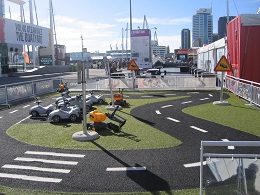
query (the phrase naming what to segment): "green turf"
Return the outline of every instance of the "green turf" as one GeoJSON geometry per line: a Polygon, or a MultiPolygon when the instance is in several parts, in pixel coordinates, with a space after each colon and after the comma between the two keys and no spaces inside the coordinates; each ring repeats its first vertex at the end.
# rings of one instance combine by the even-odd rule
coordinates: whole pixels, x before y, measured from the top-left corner
{"type": "MultiPolygon", "coordinates": [[[[173,137],[160,131],[145,123],[136,119],[132,116],[130,114],[131,109],[143,105],[144,101],[141,99],[130,100],[126,100],[130,107],[117,112],[118,115],[128,120],[120,132],[114,132],[110,130],[99,131],[100,138],[94,141],[96,143],[90,142],[81,142],[73,140],[72,137],[73,133],[83,130],[82,124],[66,123],[53,124],[48,122],[24,124],[13,125],[7,132],[10,136],[22,142],[34,145],[57,148],[70,149],[95,150],[99,150],[104,147],[107,150],[124,150],[147,149],[169,148],[181,144],[181,142],[173,137]]],[[[145,104],[161,101],[172,100],[180,98],[184,98],[184,96],[177,97],[160,98],[153,98],[145,100],[145,104]]],[[[97,109],[103,112],[113,112],[106,110],[106,106],[97,106],[97,109]]],[[[109,122],[108,118],[105,122],[109,122]]]]}
{"type": "Polygon", "coordinates": [[[260,136],[260,130],[259,132],[260,122],[260,110],[255,107],[247,105],[249,104],[231,93],[227,92],[230,97],[226,101],[231,104],[228,106],[218,105],[214,105],[211,103],[190,107],[184,109],[183,112],[190,115],[206,120],[210,121],[239,130],[245,132],[258,136],[260,136]]]}

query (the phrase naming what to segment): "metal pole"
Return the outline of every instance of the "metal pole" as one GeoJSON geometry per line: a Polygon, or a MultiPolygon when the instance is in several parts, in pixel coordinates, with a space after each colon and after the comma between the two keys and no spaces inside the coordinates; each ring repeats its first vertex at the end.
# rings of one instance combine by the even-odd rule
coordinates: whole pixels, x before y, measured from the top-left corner
{"type": "Polygon", "coordinates": [[[51,40],[52,56],[52,64],[54,67],[55,63],[55,57],[54,59],[55,53],[54,41],[53,32],[53,11],[52,4],[52,0],[49,0],[50,17],[50,37],[51,35],[50,40],[51,40]]]}
{"type": "Polygon", "coordinates": [[[204,194],[203,193],[203,142],[201,142],[200,155],[200,195],[204,194]]]}
{"type": "Polygon", "coordinates": [[[223,95],[224,81],[224,72],[222,72],[221,81],[221,89],[220,98],[220,102],[223,102],[223,95]]]}
{"type": "Polygon", "coordinates": [[[81,34],[82,48],[82,87],[83,103],[83,133],[86,134],[87,132],[87,127],[86,112],[86,85],[85,70],[85,65],[83,59],[83,38],[81,34]]]}
{"type": "MultiPolygon", "coordinates": [[[[32,4],[32,0],[29,0],[30,14],[30,24],[33,24],[34,23],[33,18],[33,13],[32,4]]],[[[35,68],[36,57],[35,54],[35,47],[36,46],[32,45],[32,49],[33,59],[33,68],[35,68]]]]}

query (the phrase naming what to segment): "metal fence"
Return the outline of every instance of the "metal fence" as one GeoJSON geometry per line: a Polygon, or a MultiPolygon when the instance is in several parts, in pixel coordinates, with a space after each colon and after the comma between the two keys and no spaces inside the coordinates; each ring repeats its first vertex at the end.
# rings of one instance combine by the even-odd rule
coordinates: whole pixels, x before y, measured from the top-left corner
{"type": "MultiPolygon", "coordinates": [[[[192,90],[216,90],[216,77],[195,77],[191,75],[169,75],[165,76],[158,76],[151,78],[135,78],[133,81],[132,77],[116,78],[111,78],[111,86],[112,90],[120,88],[123,88],[127,90],[192,90]]],[[[33,98],[39,95],[54,92],[58,89],[60,83],[67,83],[68,88],[72,91],[82,91],[82,85],[78,83],[77,78],[49,78],[51,79],[46,79],[30,81],[21,83],[17,83],[6,85],[0,85],[0,104],[4,104],[8,105],[12,102],[20,100],[29,98],[33,98]]],[[[104,78],[100,79],[87,79],[86,86],[86,90],[110,90],[109,78],[104,78]]]]}
{"type": "Polygon", "coordinates": [[[242,79],[237,78],[232,76],[228,76],[227,74],[225,82],[225,88],[233,93],[238,96],[250,102],[250,104],[254,104],[260,106],[260,83],[258,83],[242,79]]]}

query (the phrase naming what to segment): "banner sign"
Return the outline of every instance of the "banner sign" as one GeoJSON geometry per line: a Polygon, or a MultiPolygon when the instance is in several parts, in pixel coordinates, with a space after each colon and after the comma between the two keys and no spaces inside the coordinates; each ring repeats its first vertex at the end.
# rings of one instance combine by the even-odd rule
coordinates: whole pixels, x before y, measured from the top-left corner
{"type": "Polygon", "coordinates": [[[49,46],[49,28],[47,28],[27,23],[25,23],[5,18],[0,18],[0,42],[6,43],[17,44],[31,45],[38,46],[49,46]]]}

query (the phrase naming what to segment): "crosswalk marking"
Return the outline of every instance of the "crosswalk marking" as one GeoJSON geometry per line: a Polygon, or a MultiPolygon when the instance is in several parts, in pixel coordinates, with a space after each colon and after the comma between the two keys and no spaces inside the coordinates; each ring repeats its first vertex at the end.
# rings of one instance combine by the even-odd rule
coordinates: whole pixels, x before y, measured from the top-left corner
{"type": "Polygon", "coordinates": [[[141,171],[146,170],[146,167],[116,167],[112,168],[107,168],[106,171],[141,171]]]}
{"type": "Polygon", "coordinates": [[[60,153],[51,152],[47,152],[33,151],[32,151],[26,151],[25,154],[29,154],[40,155],[55,156],[62,157],[70,157],[81,158],[85,157],[85,155],[77,154],[60,153]]]}
{"type": "Polygon", "coordinates": [[[46,172],[64,173],[68,173],[71,171],[67,169],[61,169],[49,168],[37,167],[33,166],[29,166],[13,165],[7,164],[1,167],[3,168],[12,169],[16,169],[31,170],[46,172]]]}
{"type": "Polygon", "coordinates": [[[0,173],[0,177],[3,178],[7,178],[18,179],[32,181],[43,182],[58,183],[62,181],[62,179],[52,178],[43,177],[33,176],[22,175],[14,174],[0,173]]]}
{"type": "Polygon", "coordinates": [[[68,161],[52,160],[40,159],[34,158],[30,158],[16,157],[18,158],[13,159],[17,161],[33,162],[40,162],[53,164],[57,164],[70,165],[76,165],[79,163],[75,161],[68,161]]]}

